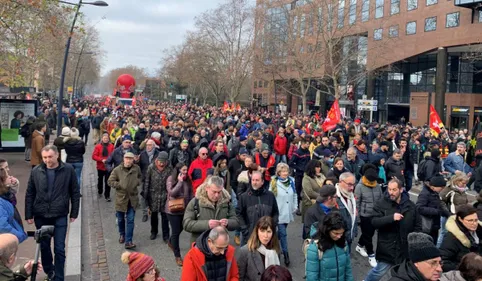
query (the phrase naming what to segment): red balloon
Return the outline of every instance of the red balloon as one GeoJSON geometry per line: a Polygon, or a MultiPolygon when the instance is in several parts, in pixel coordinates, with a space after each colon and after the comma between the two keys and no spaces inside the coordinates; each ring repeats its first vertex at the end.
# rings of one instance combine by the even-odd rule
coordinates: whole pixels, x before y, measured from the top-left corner
{"type": "Polygon", "coordinates": [[[132,94],[135,90],[135,86],[136,84],[135,80],[133,76],[129,74],[123,74],[118,77],[117,82],[117,91],[120,92],[120,97],[123,98],[131,98],[131,92],[132,94]]]}

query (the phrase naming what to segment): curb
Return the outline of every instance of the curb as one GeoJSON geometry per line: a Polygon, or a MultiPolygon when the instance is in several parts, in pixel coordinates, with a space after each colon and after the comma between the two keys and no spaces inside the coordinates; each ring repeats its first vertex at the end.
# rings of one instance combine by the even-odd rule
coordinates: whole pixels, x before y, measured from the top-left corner
{"type": "Polygon", "coordinates": [[[79,213],[78,217],[74,222],[69,224],[69,228],[67,242],[66,257],[66,261],[65,280],[72,281],[81,281],[82,262],[82,258],[81,251],[82,245],[81,241],[82,233],[82,196],[80,200],[79,213]]]}

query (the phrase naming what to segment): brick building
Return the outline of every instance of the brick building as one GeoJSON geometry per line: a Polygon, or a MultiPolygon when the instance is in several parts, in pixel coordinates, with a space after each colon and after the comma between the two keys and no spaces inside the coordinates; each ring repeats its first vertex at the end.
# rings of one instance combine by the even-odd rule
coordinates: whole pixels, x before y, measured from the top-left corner
{"type": "MultiPolygon", "coordinates": [[[[437,110],[448,127],[453,126],[470,128],[478,114],[482,114],[482,49],[482,1],[459,0],[302,0],[257,0],[257,13],[255,51],[257,59],[254,64],[254,76],[252,90],[254,105],[272,108],[286,104],[288,111],[296,112],[303,100],[286,86],[286,81],[290,81],[290,85],[299,85],[302,80],[308,85],[306,100],[309,109],[326,112],[334,99],[329,93],[337,92],[343,112],[350,117],[355,117],[357,100],[365,96],[378,100],[378,109],[373,118],[379,121],[399,121],[402,115],[408,120],[417,114],[418,122],[422,122],[422,115],[410,112],[411,93],[425,93],[427,105],[429,93],[437,110]],[[307,64],[307,68],[299,69],[300,62],[307,64]],[[320,51],[317,56],[312,55],[319,46],[320,51]],[[326,63],[332,58],[336,63],[326,63]],[[276,64],[276,73],[268,69],[273,69],[276,64]],[[339,50],[335,53],[329,48],[339,50]],[[304,63],[301,57],[307,57],[304,63]],[[446,108],[443,114],[441,108],[446,108]]],[[[420,95],[414,100],[420,100],[420,95]]]]}

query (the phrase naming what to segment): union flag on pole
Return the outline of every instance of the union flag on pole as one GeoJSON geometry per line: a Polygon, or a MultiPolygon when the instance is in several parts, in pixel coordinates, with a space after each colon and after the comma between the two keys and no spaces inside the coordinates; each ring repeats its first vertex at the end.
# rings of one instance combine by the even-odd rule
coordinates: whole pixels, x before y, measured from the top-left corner
{"type": "Polygon", "coordinates": [[[235,111],[235,104],[237,103],[233,102],[231,105],[231,111],[235,111]]]}
{"type": "Polygon", "coordinates": [[[334,129],[339,121],[341,120],[341,113],[340,111],[338,99],[336,99],[327,115],[327,116],[322,125],[323,130],[326,132],[334,129]]]}
{"type": "Polygon", "coordinates": [[[227,101],[224,101],[223,110],[225,112],[229,110],[230,109],[229,105],[227,101]]]}
{"type": "Polygon", "coordinates": [[[435,137],[439,137],[438,136],[443,128],[444,128],[444,125],[441,120],[433,105],[430,105],[430,109],[429,122],[431,132],[435,137]]]}

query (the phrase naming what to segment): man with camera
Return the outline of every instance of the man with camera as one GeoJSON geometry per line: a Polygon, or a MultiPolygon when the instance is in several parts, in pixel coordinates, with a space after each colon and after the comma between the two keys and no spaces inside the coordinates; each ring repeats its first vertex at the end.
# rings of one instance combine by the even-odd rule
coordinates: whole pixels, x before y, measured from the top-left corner
{"type": "Polygon", "coordinates": [[[55,263],[51,251],[51,239],[43,239],[40,241],[41,251],[41,255],[44,271],[51,280],[60,281],[64,280],[65,254],[65,242],[68,224],[68,217],[69,213],[71,224],[78,217],[80,200],[80,190],[75,171],[73,167],[69,164],[57,161],[59,153],[57,147],[53,145],[47,145],[41,149],[41,154],[43,162],[32,170],[28,184],[25,199],[25,218],[29,224],[35,223],[36,228],[40,230],[43,225],[50,225],[54,226],[54,245],[55,263]],[[69,212],[69,205],[72,206],[69,212]]]}
{"type": "MultiPolygon", "coordinates": [[[[0,280],[5,281],[19,281],[26,280],[32,273],[34,261],[32,260],[27,261],[23,266],[18,269],[14,271],[11,268],[15,262],[16,258],[16,254],[18,249],[19,242],[16,236],[9,233],[0,234],[0,280]]],[[[38,270],[42,270],[42,265],[38,262],[38,270]]]]}

